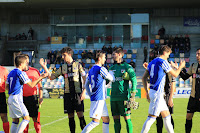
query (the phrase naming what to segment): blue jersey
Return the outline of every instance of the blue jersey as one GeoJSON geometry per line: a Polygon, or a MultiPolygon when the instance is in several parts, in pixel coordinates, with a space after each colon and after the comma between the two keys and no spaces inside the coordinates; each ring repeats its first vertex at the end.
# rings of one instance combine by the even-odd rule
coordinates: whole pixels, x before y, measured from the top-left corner
{"type": "Polygon", "coordinates": [[[90,89],[90,95],[89,93],[91,100],[91,101],[104,100],[106,99],[107,95],[107,90],[105,86],[106,85],[106,81],[105,79],[109,73],[105,67],[102,67],[98,65],[95,65],[90,69],[89,74],[87,78],[87,81],[88,79],[91,86],[90,89]]]}
{"type": "Polygon", "coordinates": [[[164,91],[165,82],[166,74],[167,73],[172,69],[169,63],[165,60],[158,57],[159,58],[156,58],[149,63],[147,70],[149,71],[150,79],[150,89],[156,90],[158,92],[163,93],[164,91]]]}
{"type": "Polygon", "coordinates": [[[7,78],[7,79],[6,83],[9,84],[9,90],[8,94],[11,95],[9,94],[16,95],[22,93],[23,91],[22,92],[23,84],[24,84],[28,83],[30,80],[25,72],[22,71],[17,68],[13,70],[9,73],[9,74],[7,78]]]}

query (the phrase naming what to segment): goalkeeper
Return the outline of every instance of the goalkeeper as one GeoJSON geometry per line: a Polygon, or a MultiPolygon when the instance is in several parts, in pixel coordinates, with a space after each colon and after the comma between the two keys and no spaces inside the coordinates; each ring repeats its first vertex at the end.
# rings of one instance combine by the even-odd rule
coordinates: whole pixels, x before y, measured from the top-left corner
{"type": "Polygon", "coordinates": [[[114,121],[114,125],[115,133],[120,133],[121,128],[120,117],[121,116],[123,116],[126,122],[126,126],[127,130],[128,133],[132,133],[133,131],[133,126],[132,124],[130,115],[131,113],[129,106],[127,101],[133,101],[136,93],[136,88],[137,82],[135,73],[133,69],[130,65],[123,61],[122,57],[124,56],[124,53],[122,49],[120,47],[113,52],[113,58],[115,62],[115,64],[109,68],[109,71],[113,71],[114,73],[115,78],[115,82],[112,82],[111,93],[111,99],[110,97],[111,103],[111,110],[114,121]],[[132,86],[133,87],[129,88],[129,80],[130,80],[132,82],[132,86]],[[130,76],[128,81],[128,77],[125,76],[130,76]]]}

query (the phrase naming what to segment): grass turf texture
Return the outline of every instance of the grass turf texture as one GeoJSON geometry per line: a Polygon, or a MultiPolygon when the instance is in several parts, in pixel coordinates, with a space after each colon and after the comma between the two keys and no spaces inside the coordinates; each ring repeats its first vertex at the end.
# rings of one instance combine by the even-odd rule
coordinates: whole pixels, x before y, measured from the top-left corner
{"type": "MultiPolygon", "coordinates": [[[[40,108],[41,113],[41,117],[42,133],[63,133],[70,132],[68,124],[68,120],[67,116],[68,115],[63,113],[63,99],[44,99],[44,101],[41,110],[40,108]]],[[[175,132],[177,133],[181,133],[185,132],[185,123],[186,109],[188,101],[187,97],[184,99],[174,99],[174,104],[175,104],[173,117],[175,124],[175,132]]],[[[147,99],[136,99],[139,103],[140,105],[138,110],[132,110],[131,118],[132,120],[134,133],[140,133],[143,125],[147,117],[149,104],[146,100],[147,99]]],[[[199,124],[200,122],[200,114],[196,112],[193,118],[193,124],[192,133],[195,133],[200,132],[199,124]]],[[[90,107],[90,103],[89,99],[84,100],[85,106],[85,113],[84,113],[87,125],[90,121],[91,123],[91,119],[89,116],[90,107]]],[[[113,118],[111,117],[110,106],[110,102],[108,98],[107,100],[107,105],[109,113],[110,119],[110,133],[114,133],[114,125],[113,118]]],[[[91,133],[102,133],[102,120],[100,124],[100,125],[93,129],[91,133]]],[[[81,131],[79,124],[79,120],[77,116],[75,116],[76,126],[76,133],[80,133],[81,131]]],[[[124,120],[121,116],[121,123],[122,127],[121,132],[124,133],[126,132],[126,125],[124,120]]],[[[30,122],[29,131],[30,133],[34,133],[35,131],[33,124],[33,123],[32,119],[30,122]]],[[[152,126],[149,133],[156,133],[156,121],[152,126]]],[[[2,125],[2,121],[0,121],[0,131],[3,131],[2,125]]],[[[9,121],[11,126],[11,121],[12,121],[8,114],[9,121]]],[[[164,127],[163,128],[163,133],[167,133],[164,127]]]]}

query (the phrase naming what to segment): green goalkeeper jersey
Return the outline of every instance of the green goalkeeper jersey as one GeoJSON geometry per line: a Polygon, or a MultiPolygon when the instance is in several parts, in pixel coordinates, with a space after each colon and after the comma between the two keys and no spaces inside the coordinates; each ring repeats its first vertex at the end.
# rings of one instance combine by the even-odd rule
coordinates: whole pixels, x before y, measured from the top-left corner
{"type": "Polygon", "coordinates": [[[124,62],[120,64],[115,64],[109,68],[109,71],[113,71],[114,73],[115,78],[115,82],[112,82],[111,91],[111,101],[121,101],[128,100],[130,98],[131,94],[130,92],[136,92],[137,81],[135,72],[134,71],[131,65],[130,65],[125,62],[124,62]],[[128,80],[124,80],[123,77],[123,76],[126,71],[129,75],[129,79],[129,80],[128,80]],[[129,81],[130,80],[132,83],[132,87],[130,89],[129,86],[129,81]]]}

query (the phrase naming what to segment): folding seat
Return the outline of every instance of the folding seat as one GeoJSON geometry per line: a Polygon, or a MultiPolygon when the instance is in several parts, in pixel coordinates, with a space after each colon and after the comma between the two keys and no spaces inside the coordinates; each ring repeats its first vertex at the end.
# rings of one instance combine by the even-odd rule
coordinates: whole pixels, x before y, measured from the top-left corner
{"type": "Polygon", "coordinates": [[[129,50],[128,49],[127,54],[132,54],[132,52],[133,51],[129,50]]]}
{"type": "Polygon", "coordinates": [[[137,53],[137,49],[132,49],[132,53],[135,54],[137,53]]]}
{"type": "Polygon", "coordinates": [[[78,59],[81,59],[82,57],[79,53],[78,55],[78,59]]]}
{"type": "Polygon", "coordinates": [[[59,69],[60,65],[61,64],[57,64],[55,65],[56,69],[59,69]]]}
{"type": "Polygon", "coordinates": [[[127,55],[125,53],[123,57],[125,60],[127,57],[127,55]]]}
{"type": "Polygon", "coordinates": [[[172,52],[169,57],[172,58],[174,58],[174,54],[172,52]]]}
{"type": "Polygon", "coordinates": [[[136,59],[134,58],[136,58],[136,54],[132,54],[132,58],[136,59]]]}
{"type": "Polygon", "coordinates": [[[50,64],[50,67],[53,68],[55,67],[55,64],[50,64]]]}
{"type": "Polygon", "coordinates": [[[111,59],[107,59],[107,63],[111,63],[111,59]]]}
{"type": "Polygon", "coordinates": [[[127,54],[127,58],[130,59],[132,55],[131,54],[127,54]]]}
{"type": "Polygon", "coordinates": [[[185,62],[189,62],[190,61],[189,58],[185,58],[185,62]]]}
{"type": "Polygon", "coordinates": [[[154,48],[154,44],[150,44],[150,48],[153,49],[154,48]]]}
{"type": "Polygon", "coordinates": [[[79,50],[79,54],[82,54],[83,50],[79,50]]]}
{"type": "Polygon", "coordinates": [[[124,54],[127,54],[127,50],[123,50],[124,54]]]}
{"type": "Polygon", "coordinates": [[[155,44],[159,44],[160,42],[159,38],[158,40],[157,38],[155,41],[155,44]]]}
{"type": "Polygon", "coordinates": [[[160,35],[156,35],[155,37],[156,39],[160,39],[160,35]]]}
{"type": "Polygon", "coordinates": [[[150,44],[154,44],[155,42],[155,40],[151,39],[150,44]]]}
{"type": "Polygon", "coordinates": [[[175,58],[175,61],[178,62],[179,62],[179,58],[175,58]]]}
{"type": "Polygon", "coordinates": [[[95,61],[94,59],[93,59],[91,59],[91,63],[93,63],[94,65],[95,61]]]}
{"type": "Polygon", "coordinates": [[[174,58],[170,58],[168,59],[170,63],[170,61],[174,61],[173,62],[175,61],[174,58]]]}
{"type": "Polygon", "coordinates": [[[184,53],[180,53],[180,58],[184,58],[184,53]]]}
{"type": "Polygon", "coordinates": [[[136,63],[137,60],[136,59],[132,59],[134,60],[132,61],[136,63]]]}
{"type": "Polygon", "coordinates": [[[114,63],[114,61],[115,60],[111,59],[111,63],[114,63]]]}
{"type": "Polygon", "coordinates": [[[160,44],[164,44],[164,39],[160,39],[160,44]]]}
{"type": "Polygon", "coordinates": [[[74,54],[77,55],[78,54],[78,50],[74,50],[74,54]]]}
{"type": "Polygon", "coordinates": [[[190,56],[190,52],[188,52],[184,54],[185,59],[186,58],[189,58],[190,56]]]}
{"type": "Polygon", "coordinates": [[[86,63],[91,63],[91,59],[86,59],[86,63]]]}
{"type": "Polygon", "coordinates": [[[130,63],[131,61],[131,59],[127,59],[127,61],[125,62],[130,63]]]}
{"type": "Polygon", "coordinates": [[[190,67],[190,63],[188,62],[186,62],[186,68],[189,68],[190,67]]]}

